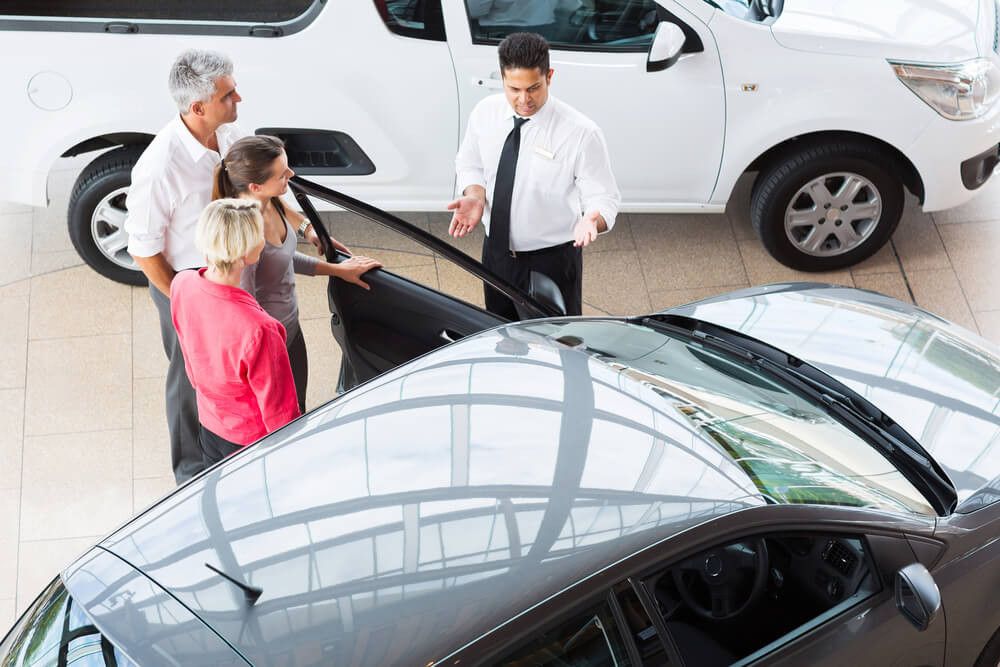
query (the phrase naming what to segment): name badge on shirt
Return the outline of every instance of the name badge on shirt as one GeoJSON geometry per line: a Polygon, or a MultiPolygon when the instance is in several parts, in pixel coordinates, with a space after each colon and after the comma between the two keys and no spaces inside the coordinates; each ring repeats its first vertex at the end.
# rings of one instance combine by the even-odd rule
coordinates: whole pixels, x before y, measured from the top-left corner
{"type": "Polygon", "coordinates": [[[534,152],[545,159],[552,160],[554,159],[554,153],[537,145],[533,147],[534,152]]]}

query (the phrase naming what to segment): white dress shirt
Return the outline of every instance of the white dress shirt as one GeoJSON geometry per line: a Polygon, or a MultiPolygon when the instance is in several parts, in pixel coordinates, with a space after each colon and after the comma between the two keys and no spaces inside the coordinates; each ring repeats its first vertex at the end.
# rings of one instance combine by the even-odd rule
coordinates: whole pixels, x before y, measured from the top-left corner
{"type": "MultiPolygon", "coordinates": [[[[510,221],[510,245],[514,251],[527,251],[554,246],[573,240],[573,228],[583,213],[598,211],[611,230],[620,205],[620,195],[612,170],[603,134],[595,123],[565,103],[549,95],[548,101],[521,127],[521,141],[514,181],[510,221]]],[[[489,216],[500,155],[505,141],[513,126],[514,111],[501,94],[484,98],[471,112],[466,133],[456,157],[457,189],[459,194],[471,185],[483,185],[487,194],[487,207],[482,220],[489,234],[489,216]]]]}
{"type": "MultiPolygon", "coordinates": [[[[178,115],[159,132],[133,168],[131,184],[126,202],[128,213],[124,226],[129,236],[128,252],[134,256],[150,257],[162,252],[167,262],[177,271],[206,265],[204,257],[194,244],[196,223],[202,211],[211,201],[214,169],[221,161],[220,154],[202,145],[191,133],[178,115]]],[[[236,124],[226,124],[217,129],[216,136],[220,151],[224,155],[233,143],[245,135],[236,124]]]]}

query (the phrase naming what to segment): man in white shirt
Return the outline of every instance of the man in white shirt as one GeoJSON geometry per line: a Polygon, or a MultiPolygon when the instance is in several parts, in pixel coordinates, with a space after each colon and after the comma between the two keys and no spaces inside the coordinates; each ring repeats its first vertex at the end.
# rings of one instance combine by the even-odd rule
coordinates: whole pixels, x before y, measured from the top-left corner
{"type": "Polygon", "coordinates": [[[199,215],[211,200],[214,169],[231,145],[244,134],[233,124],[237,117],[237,105],[242,99],[236,90],[232,62],[224,55],[212,51],[190,50],[179,55],[170,70],[169,87],[180,113],[160,131],[135,165],[127,201],[128,215],[124,226],[129,236],[128,250],[149,281],[151,297],[158,311],[162,341],[169,363],[166,381],[166,406],[173,470],[179,484],[203,470],[203,460],[198,438],[198,415],[194,391],[187,377],[183,358],[171,318],[169,297],[171,280],[178,271],[203,266],[204,258],[194,245],[194,232],[199,215]]]}
{"type": "MultiPolygon", "coordinates": [[[[454,214],[448,231],[455,237],[466,236],[482,219],[487,233],[483,249],[483,265],[527,292],[531,270],[545,274],[560,287],[570,316],[582,313],[582,248],[613,227],[621,199],[612,170],[603,134],[592,120],[548,94],[553,72],[549,65],[548,43],[540,35],[516,32],[501,41],[498,51],[505,93],[485,98],[473,110],[456,159],[457,189],[463,194],[447,206],[454,214]]],[[[512,320],[519,319],[512,302],[488,286],[484,287],[487,310],[512,320]]]]}

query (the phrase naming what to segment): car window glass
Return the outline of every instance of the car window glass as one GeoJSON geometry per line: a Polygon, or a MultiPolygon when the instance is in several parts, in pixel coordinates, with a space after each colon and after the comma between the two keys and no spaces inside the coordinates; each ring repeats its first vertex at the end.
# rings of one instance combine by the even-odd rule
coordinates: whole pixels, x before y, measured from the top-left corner
{"type": "Polygon", "coordinates": [[[537,635],[532,640],[493,664],[505,667],[568,667],[572,666],[601,667],[625,667],[633,664],[629,660],[611,612],[606,602],[595,607],[537,635]]]}
{"type": "Polygon", "coordinates": [[[288,21],[302,15],[316,0],[220,0],[213,2],[191,2],[187,0],[60,0],[41,2],[30,0],[10,0],[0,4],[0,15],[15,16],[31,16],[152,20],[182,20],[273,23],[288,21]]]}
{"type": "Polygon", "coordinates": [[[856,535],[800,533],[757,536],[704,549],[675,563],[643,581],[684,663],[708,667],[727,665],[747,658],[754,660],[775,650],[879,592],[881,588],[864,539],[856,535]]]}
{"type": "Polygon", "coordinates": [[[660,19],[656,3],[651,0],[465,0],[474,43],[496,44],[510,33],[526,31],[538,33],[545,37],[554,48],[630,51],[646,51],[651,43],[660,19]]]}
{"type": "Polygon", "coordinates": [[[663,643],[651,619],[632,586],[626,583],[617,587],[615,593],[625,623],[645,667],[659,667],[671,664],[663,643]]]}
{"type": "Polygon", "coordinates": [[[375,6],[386,27],[393,33],[408,37],[440,41],[445,41],[445,32],[440,0],[374,0],[375,6]]]}
{"type": "Polygon", "coordinates": [[[61,667],[68,664],[77,667],[135,667],[135,663],[122,653],[101,633],[64,588],[60,580],[56,579],[40,597],[8,635],[0,646],[0,666],[5,667],[61,667]]]}

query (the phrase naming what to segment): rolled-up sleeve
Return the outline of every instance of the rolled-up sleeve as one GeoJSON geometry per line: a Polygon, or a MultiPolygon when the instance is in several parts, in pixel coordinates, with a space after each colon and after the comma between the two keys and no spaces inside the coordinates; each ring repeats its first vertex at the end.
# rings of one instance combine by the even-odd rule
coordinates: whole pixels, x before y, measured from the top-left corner
{"type": "Polygon", "coordinates": [[[477,130],[476,114],[475,109],[470,116],[466,132],[456,157],[456,184],[457,194],[461,195],[468,186],[475,185],[486,187],[485,175],[479,145],[477,130]]]}
{"type": "Polygon", "coordinates": [[[172,214],[170,197],[166,190],[164,180],[135,168],[132,175],[133,180],[126,201],[128,212],[125,222],[125,230],[128,235],[128,251],[131,255],[139,257],[151,257],[164,251],[166,231],[172,214]]]}
{"type": "Polygon", "coordinates": [[[599,129],[595,129],[584,136],[578,156],[575,173],[575,180],[580,193],[584,213],[597,210],[604,219],[609,230],[613,228],[621,202],[621,197],[616,180],[612,171],[609,154],[603,134],[599,129]]]}

